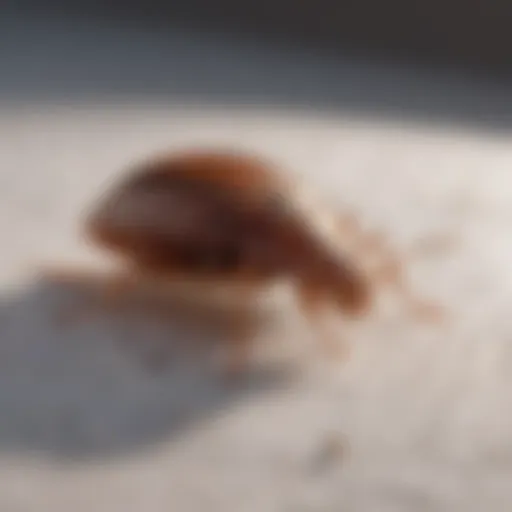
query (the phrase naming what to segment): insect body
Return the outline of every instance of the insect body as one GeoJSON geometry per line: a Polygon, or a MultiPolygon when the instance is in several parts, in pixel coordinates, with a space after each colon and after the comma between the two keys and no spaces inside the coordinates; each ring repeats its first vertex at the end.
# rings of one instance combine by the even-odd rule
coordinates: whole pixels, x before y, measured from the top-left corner
{"type": "MultiPolygon", "coordinates": [[[[96,244],[120,257],[126,266],[141,275],[151,276],[165,282],[186,278],[237,284],[244,283],[249,290],[260,289],[277,280],[287,279],[295,285],[302,308],[309,317],[316,320],[324,307],[329,304],[350,315],[361,315],[371,307],[373,292],[370,278],[355,259],[345,254],[336,237],[338,219],[333,215],[322,224],[317,211],[305,200],[308,196],[295,180],[273,165],[252,155],[233,152],[198,150],[160,156],[140,163],[133,168],[98,201],[86,218],[86,232],[96,244]]],[[[247,341],[238,340],[238,363],[247,341]]]]}

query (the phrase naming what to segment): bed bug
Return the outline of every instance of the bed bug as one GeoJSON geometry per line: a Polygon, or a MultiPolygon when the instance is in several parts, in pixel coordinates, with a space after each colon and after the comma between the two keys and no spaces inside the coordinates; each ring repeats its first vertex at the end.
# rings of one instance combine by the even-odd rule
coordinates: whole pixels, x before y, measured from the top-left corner
{"type": "MultiPolygon", "coordinates": [[[[86,214],[85,233],[94,244],[116,256],[128,275],[153,280],[165,285],[189,279],[195,283],[231,285],[243,290],[248,297],[278,281],[287,280],[296,292],[300,310],[318,327],[325,307],[331,307],[348,316],[360,317],[371,310],[377,273],[396,279],[397,263],[391,258],[373,274],[365,269],[357,257],[343,249],[341,233],[358,230],[354,219],[339,216],[320,206],[305,185],[275,164],[253,154],[233,151],[195,149],[181,152],[163,153],[132,165],[97,201],[86,214]]],[[[229,372],[239,372],[247,362],[251,340],[235,329],[230,343],[229,372]]],[[[110,288],[111,295],[119,295],[129,280],[120,278],[110,288]]],[[[367,252],[382,250],[381,240],[364,239],[367,252]]],[[[335,341],[322,337],[330,348],[336,347],[335,341]]]]}

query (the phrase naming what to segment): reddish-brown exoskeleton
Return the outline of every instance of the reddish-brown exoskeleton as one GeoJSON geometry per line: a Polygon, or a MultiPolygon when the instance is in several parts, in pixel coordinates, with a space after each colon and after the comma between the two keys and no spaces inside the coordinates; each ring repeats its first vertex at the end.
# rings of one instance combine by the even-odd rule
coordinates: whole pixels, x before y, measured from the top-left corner
{"type": "MultiPolygon", "coordinates": [[[[194,281],[229,283],[244,286],[248,292],[261,289],[277,280],[288,279],[294,284],[302,310],[315,321],[325,306],[330,304],[351,315],[361,315],[370,308],[373,296],[372,281],[356,259],[345,254],[335,238],[341,224],[334,214],[322,224],[319,214],[306,200],[307,194],[296,181],[268,162],[244,153],[202,150],[164,155],[139,163],[94,206],[86,221],[86,232],[94,243],[120,257],[129,273],[172,284],[173,280],[190,277],[194,281]]],[[[241,369],[246,360],[249,341],[233,332],[231,369],[241,369]]]]}

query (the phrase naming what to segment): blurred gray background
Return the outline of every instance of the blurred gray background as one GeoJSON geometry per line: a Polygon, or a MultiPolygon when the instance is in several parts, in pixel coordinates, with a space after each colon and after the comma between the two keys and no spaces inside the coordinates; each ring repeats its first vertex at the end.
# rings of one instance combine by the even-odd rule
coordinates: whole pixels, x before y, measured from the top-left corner
{"type": "Polygon", "coordinates": [[[512,4],[497,0],[485,2],[393,0],[389,1],[269,1],[249,2],[192,0],[175,2],[99,1],[22,0],[3,2],[0,23],[0,101],[55,100],[108,97],[168,98],[215,103],[291,106],[423,120],[455,121],[493,128],[508,128],[512,118],[510,77],[512,37],[509,27],[512,4]]]}
{"type": "Polygon", "coordinates": [[[122,23],[146,24],[164,30],[171,29],[173,24],[186,23],[191,26],[240,34],[327,49],[336,55],[342,52],[360,53],[381,58],[398,59],[498,73],[509,74],[511,65],[511,48],[510,20],[512,16],[512,5],[505,0],[491,0],[487,2],[456,0],[389,0],[385,2],[374,0],[304,0],[254,1],[218,0],[214,2],[205,0],[173,1],[153,0],[146,2],[132,0],[105,2],[98,0],[77,0],[65,2],[61,0],[46,0],[38,3],[22,2],[16,4],[18,9],[36,9],[40,12],[51,12],[68,16],[82,16],[122,23]]]}

